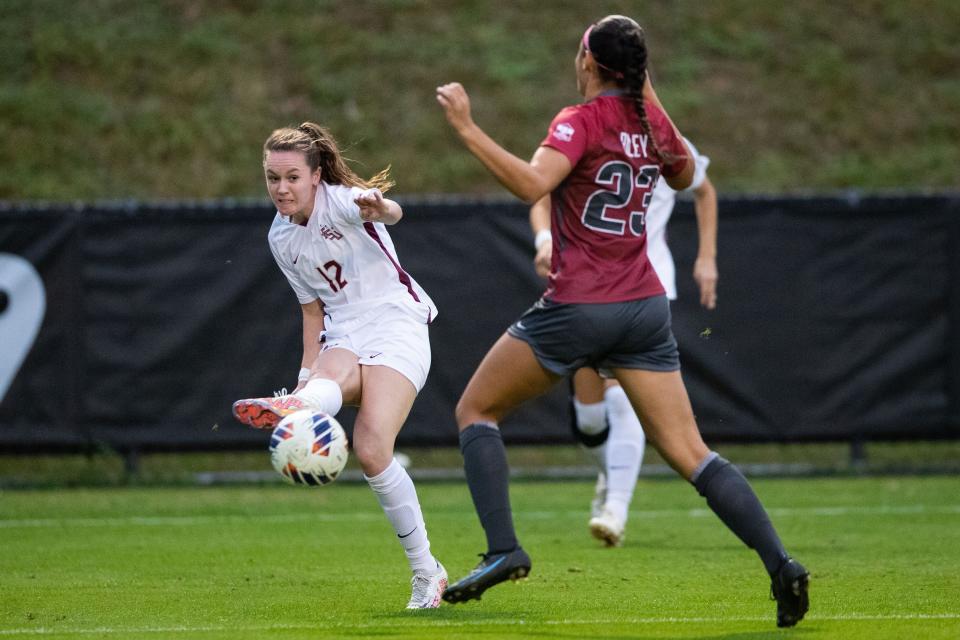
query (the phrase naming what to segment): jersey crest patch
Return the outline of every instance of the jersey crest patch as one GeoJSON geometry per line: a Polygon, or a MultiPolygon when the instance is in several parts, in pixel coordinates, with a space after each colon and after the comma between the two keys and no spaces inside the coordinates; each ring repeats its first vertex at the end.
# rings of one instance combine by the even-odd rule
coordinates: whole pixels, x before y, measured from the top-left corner
{"type": "Polygon", "coordinates": [[[553,134],[554,137],[561,141],[567,142],[571,141],[575,132],[574,127],[567,123],[560,123],[556,125],[553,134]]]}
{"type": "Polygon", "coordinates": [[[343,234],[335,229],[328,226],[322,223],[319,227],[319,231],[322,237],[329,240],[339,240],[343,238],[343,234]]]}

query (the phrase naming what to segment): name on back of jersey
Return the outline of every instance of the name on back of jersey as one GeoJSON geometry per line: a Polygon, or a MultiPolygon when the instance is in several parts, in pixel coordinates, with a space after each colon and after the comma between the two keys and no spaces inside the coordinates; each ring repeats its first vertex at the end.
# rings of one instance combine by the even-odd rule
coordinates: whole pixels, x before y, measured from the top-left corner
{"type": "Polygon", "coordinates": [[[620,131],[620,141],[626,155],[631,158],[647,158],[647,152],[648,136],[643,134],[631,133],[620,131]]]}

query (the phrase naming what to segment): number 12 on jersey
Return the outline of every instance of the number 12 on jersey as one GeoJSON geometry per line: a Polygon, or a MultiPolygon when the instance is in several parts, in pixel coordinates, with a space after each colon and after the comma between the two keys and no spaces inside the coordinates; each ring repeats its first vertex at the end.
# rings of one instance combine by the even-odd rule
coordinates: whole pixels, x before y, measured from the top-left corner
{"type": "Polygon", "coordinates": [[[323,268],[317,267],[317,270],[329,284],[335,294],[349,283],[342,278],[342,265],[333,259],[323,265],[323,268]]]}
{"type": "Polygon", "coordinates": [[[642,211],[631,211],[629,215],[629,225],[631,233],[637,237],[645,233],[645,215],[651,199],[654,185],[659,177],[659,165],[646,165],[639,167],[635,176],[633,167],[628,163],[620,161],[612,161],[604,164],[598,171],[595,181],[598,185],[614,188],[602,188],[591,194],[587,201],[582,214],[582,223],[587,227],[596,231],[617,235],[624,235],[627,225],[625,221],[607,216],[607,209],[621,209],[630,203],[634,194],[634,188],[645,189],[646,193],[642,196],[642,211]]]}

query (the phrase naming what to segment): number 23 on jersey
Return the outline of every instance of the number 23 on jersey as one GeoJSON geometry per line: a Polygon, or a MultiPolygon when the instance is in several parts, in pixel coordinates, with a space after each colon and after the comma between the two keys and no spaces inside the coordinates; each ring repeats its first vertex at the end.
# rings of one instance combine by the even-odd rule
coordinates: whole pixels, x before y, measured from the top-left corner
{"type": "Polygon", "coordinates": [[[655,184],[659,176],[659,165],[646,165],[639,167],[636,173],[631,165],[622,161],[611,161],[606,163],[598,170],[595,183],[602,187],[592,193],[585,204],[581,219],[584,226],[596,231],[616,235],[625,235],[628,224],[630,232],[635,236],[643,235],[645,231],[645,218],[655,184]],[[608,216],[609,209],[622,209],[630,204],[634,195],[634,189],[646,190],[642,197],[641,211],[629,211],[628,221],[608,216]]]}

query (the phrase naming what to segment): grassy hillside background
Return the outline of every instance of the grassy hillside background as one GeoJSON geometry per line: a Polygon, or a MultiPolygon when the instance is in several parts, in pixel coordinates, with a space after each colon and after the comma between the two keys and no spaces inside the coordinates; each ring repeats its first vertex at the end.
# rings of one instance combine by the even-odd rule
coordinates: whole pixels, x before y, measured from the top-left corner
{"type": "Polygon", "coordinates": [[[499,2],[352,1],[160,0],[151,3],[116,0],[4,0],[0,5],[0,199],[205,198],[263,196],[259,147],[272,128],[311,119],[329,125],[364,176],[392,163],[399,193],[505,193],[455,140],[433,98],[436,85],[453,79],[464,83],[472,95],[476,120],[494,137],[523,158],[531,155],[557,109],[577,101],[571,64],[579,36],[589,22],[612,12],[635,16],[647,29],[655,85],[679,127],[713,160],[711,175],[724,192],[789,192],[842,189],[950,189],[960,185],[960,4],[954,0],[771,0],[684,0],[632,2],[535,1],[499,2]]]}

